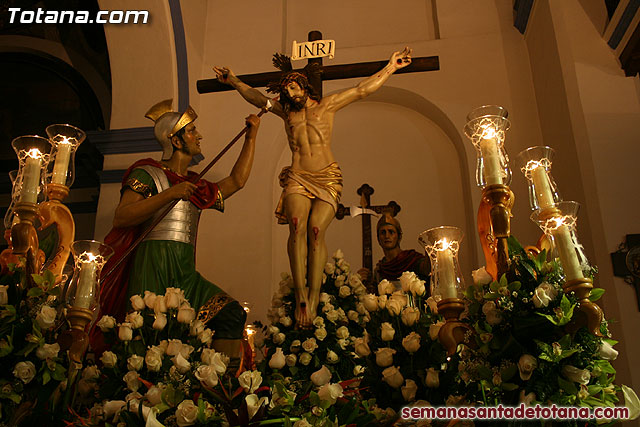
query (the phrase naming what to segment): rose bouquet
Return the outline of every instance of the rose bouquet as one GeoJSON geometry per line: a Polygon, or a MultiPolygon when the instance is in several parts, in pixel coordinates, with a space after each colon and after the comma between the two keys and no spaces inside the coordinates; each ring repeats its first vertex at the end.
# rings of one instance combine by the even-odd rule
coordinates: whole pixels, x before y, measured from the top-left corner
{"type": "Polygon", "coordinates": [[[0,425],[18,425],[22,423],[40,423],[49,424],[66,413],[64,409],[70,397],[65,391],[68,360],[56,340],[60,331],[65,325],[60,299],[60,287],[55,286],[55,276],[47,269],[42,275],[32,274],[31,281],[27,281],[23,270],[13,265],[9,265],[9,273],[0,277],[0,425]],[[26,282],[32,282],[35,286],[28,288],[26,282]]]}
{"type": "Polygon", "coordinates": [[[438,340],[438,332],[443,322],[437,312],[437,306],[432,297],[425,298],[425,282],[421,280],[412,272],[405,272],[400,278],[402,290],[396,290],[393,284],[384,279],[378,285],[378,296],[370,293],[361,297],[362,302],[369,313],[369,319],[366,325],[367,334],[355,342],[355,351],[367,368],[363,383],[380,407],[389,407],[396,411],[401,407],[420,400],[434,404],[443,404],[449,395],[453,393],[455,388],[451,388],[455,374],[455,364],[448,360],[444,349],[438,340]]]}
{"type": "MultiPolygon", "coordinates": [[[[622,388],[613,383],[616,371],[610,363],[619,353],[612,347],[616,342],[611,337],[606,319],[601,325],[600,331],[604,337],[598,337],[581,328],[576,331],[568,327],[574,319],[577,302],[573,294],[564,294],[562,287],[564,280],[557,260],[548,261],[544,251],[537,255],[526,252],[513,236],[509,240],[510,268],[498,281],[493,281],[483,268],[474,272],[474,285],[467,287],[466,296],[469,301],[469,321],[475,331],[476,351],[465,348],[460,354],[458,383],[468,386],[467,400],[481,402],[486,405],[528,403],[555,404],[559,406],[614,406],[619,400],[617,394],[622,388]]],[[[591,301],[597,301],[605,291],[597,288],[591,292],[591,301]]],[[[625,396],[636,396],[630,388],[623,386],[625,396]]]]}

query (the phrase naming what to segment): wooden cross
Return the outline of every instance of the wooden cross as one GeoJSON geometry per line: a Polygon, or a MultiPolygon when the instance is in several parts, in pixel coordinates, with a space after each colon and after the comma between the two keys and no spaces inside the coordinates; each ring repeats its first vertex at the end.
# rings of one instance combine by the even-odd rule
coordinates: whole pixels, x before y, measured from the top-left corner
{"type": "Polygon", "coordinates": [[[365,183],[357,190],[357,194],[361,196],[360,207],[346,207],[340,203],[336,213],[336,217],[339,221],[347,215],[352,216],[361,216],[362,220],[362,238],[363,244],[362,257],[363,267],[369,269],[371,280],[373,275],[372,248],[371,217],[372,211],[377,214],[390,213],[393,217],[402,209],[395,201],[391,201],[385,205],[378,205],[372,206],[370,203],[370,196],[375,192],[372,187],[365,183]]]}
{"type": "MultiPolygon", "coordinates": [[[[322,66],[322,58],[309,59],[304,69],[319,68],[318,78],[313,77],[314,73],[306,73],[311,77],[309,82],[322,97],[322,82],[326,80],[333,80],[371,76],[388,64],[388,60],[326,66],[322,66]]],[[[412,58],[409,65],[396,71],[396,74],[439,70],[439,56],[434,56],[412,58]]],[[[241,81],[252,87],[263,87],[272,81],[278,81],[283,73],[282,71],[276,71],[263,73],[247,74],[238,76],[241,81]]],[[[197,80],[197,89],[200,94],[233,90],[232,86],[222,83],[215,78],[212,79],[197,80]]],[[[311,31],[308,35],[308,41],[322,40],[322,33],[318,31],[311,31]]]]}
{"type": "Polygon", "coordinates": [[[625,282],[633,286],[636,292],[638,310],[640,310],[640,234],[630,234],[625,236],[625,241],[620,244],[617,251],[610,254],[612,262],[614,275],[618,277],[624,278],[625,282]]]}

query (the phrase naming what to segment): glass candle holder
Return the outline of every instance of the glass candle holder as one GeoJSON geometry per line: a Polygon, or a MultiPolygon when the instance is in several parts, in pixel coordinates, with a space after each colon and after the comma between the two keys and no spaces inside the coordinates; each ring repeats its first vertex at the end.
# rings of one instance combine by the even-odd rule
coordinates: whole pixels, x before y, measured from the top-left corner
{"type": "Polygon", "coordinates": [[[551,169],[553,157],[555,152],[551,147],[545,146],[535,146],[527,149],[519,153],[516,158],[522,172],[527,179],[529,191],[529,197],[530,205],[532,210],[552,208],[555,203],[562,201],[555,182],[551,174],[551,169]]]}
{"type": "Polygon", "coordinates": [[[538,224],[543,231],[549,238],[553,245],[552,256],[559,258],[562,266],[566,281],[569,281],[588,277],[590,270],[590,265],[584,252],[584,248],[579,242],[576,229],[579,204],[573,201],[564,201],[555,205],[554,213],[549,215],[545,209],[540,209],[533,212],[531,217],[534,222],[538,224]]]}
{"type": "Polygon", "coordinates": [[[432,269],[431,278],[431,293],[436,301],[444,300],[458,297],[464,290],[464,281],[460,271],[458,259],[459,246],[463,238],[463,233],[460,228],[448,226],[442,226],[429,229],[421,233],[418,240],[425,247],[426,253],[430,256],[432,269]]]}
{"type": "Polygon", "coordinates": [[[12,142],[12,146],[19,160],[19,169],[13,186],[18,186],[19,190],[16,195],[16,202],[30,203],[35,204],[38,202],[38,197],[42,192],[43,173],[46,169],[49,162],[51,149],[51,144],[48,139],[38,136],[32,135],[16,137],[12,142]]]}
{"type": "Polygon", "coordinates": [[[64,185],[70,188],[73,183],[75,178],[75,153],[78,147],[84,140],[86,136],[85,132],[74,126],[67,124],[55,124],[47,127],[46,132],[53,147],[53,156],[55,159],[50,176],[50,182],[54,184],[64,185]]]}
{"type": "Polygon", "coordinates": [[[508,114],[507,110],[502,107],[494,105],[489,105],[476,108],[468,114],[464,132],[473,144],[477,151],[476,181],[478,186],[483,188],[488,185],[502,184],[509,185],[511,181],[511,171],[509,167],[509,159],[504,147],[505,135],[510,126],[510,122],[507,118],[508,114]]]}
{"type": "Polygon", "coordinates": [[[4,229],[11,229],[14,223],[15,214],[14,207],[15,204],[19,198],[21,188],[16,182],[18,174],[18,170],[14,170],[9,172],[9,176],[12,187],[11,199],[10,204],[5,213],[4,220],[4,229]]]}
{"type": "Polygon", "coordinates": [[[98,307],[99,297],[99,283],[101,271],[107,261],[113,254],[113,249],[109,246],[97,241],[89,240],[82,240],[74,242],[71,246],[71,251],[74,257],[75,263],[75,267],[72,279],[66,291],[65,300],[68,306],[75,308],[79,308],[88,309],[94,311],[98,307]]]}

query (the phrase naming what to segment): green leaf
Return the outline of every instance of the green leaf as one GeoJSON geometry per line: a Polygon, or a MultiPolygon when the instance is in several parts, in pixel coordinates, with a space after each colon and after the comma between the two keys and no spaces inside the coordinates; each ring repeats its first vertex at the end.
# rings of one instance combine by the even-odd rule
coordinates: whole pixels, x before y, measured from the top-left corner
{"type": "Polygon", "coordinates": [[[516,384],[512,383],[504,383],[504,381],[501,385],[502,390],[511,391],[518,389],[520,387],[516,384]]]}
{"type": "Polygon", "coordinates": [[[588,387],[588,391],[590,395],[594,395],[601,392],[602,390],[602,386],[596,385],[589,385],[588,387]]]}
{"type": "Polygon", "coordinates": [[[521,288],[521,284],[519,281],[515,281],[515,282],[510,283],[508,287],[509,291],[514,292],[512,291],[517,291],[521,288]]]}
{"type": "Polygon", "coordinates": [[[605,289],[601,288],[593,288],[591,291],[589,298],[589,300],[593,302],[597,301],[602,297],[605,292],[605,289]]]}
{"type": "Polygon", "coordinates": [[[558,385],[566,392],[571,395],[575,395],[578,391],[574,383],[566,380],[559,376],[557,377],[558,383],[558,385]]]}
{"type": "Polygon", "coordinates": [[[60,296],[61,294],[61,286],[56,286],[58,287],[54,287],[48,290],[48,294],[52,296],[60,296]]]}
{"type": "Polygon", "coordinates": [[[203,399],[199,397],[198,402],[198,408],[197,419],[200,423],[204,423],[206,419],[205,414],[205,403],[203,399]]]}
{"type": "MultiPolygon", "coordinates": [[[[43,295],[44,291],[39,287],[32,287],[34,288],[30,288],[27,293],[27,297],[35,297],[43,295]]],[[[32,276],[36,276],[35,274],[32,276]]]]}
{"type": "Polygon", "coordinates": [[[518,371],[518,369],[516,365],[511,365],[501,370],[501,377],[503,381],[509,381],[518,371]]]}
{"type": "Polygon", "coordinates": [[[31,274],[33,280],[35,284],[39,286],[39,287],[43,285],[44,281],[44,277],[42,275],[36,274],[31,274]]]}
{"type": "Polygon", "coordinates": [[[43,277],[45,283],[47,287],[48,288],[49,288],[55,283],[56,277],[50,270],[45,270],[43,277]]]}
{"type": "Polygon", "coordinates": [[[42,381],[43,385],[45,385],[49,382],[51,378],[50,371],[47,369],[46,368],[43,374],[42,381]]]}

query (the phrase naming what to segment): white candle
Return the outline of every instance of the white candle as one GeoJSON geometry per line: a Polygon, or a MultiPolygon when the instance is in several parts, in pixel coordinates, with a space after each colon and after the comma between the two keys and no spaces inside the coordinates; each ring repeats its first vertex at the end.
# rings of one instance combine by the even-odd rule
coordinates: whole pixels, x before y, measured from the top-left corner
{"type": "Polygon", "coordinates": [[[484,163],[484,177],[487,185],[502,184],[502,169],[500,163],[500,157],[498,151],[498,144],[496,138],[489,137],[481,140],[480,143],[480,148],[484,163]]]}
{"type": "Polygon", "coordinates": [[[571,229],[566,225],[561,225],[552,232],[567,282],[568,281],[584,277],[575,247],[571,237],[571,229]]]}
{"type": "Polygon", "coordinates": [[[443,240],[443,250],[436,250],[436,259],[438,271],[438,283],[442,299],[457,298],[456,279],[453,254],[446,240],[443,240]]]}
{"type": "Polygon", "coordinates": [[[71,151],[73,145],[69,143],[66,136],[62,141],[58,143],[57,147],[57,151],[55,159],[52,178],[52,183],[62,185],[66,184],[67,173],[71,151]]]}
{"type": "Polygon", "coordinates": [[[543,166],[539,166],[531,170],[531,174],[536,198],[541,209],[552,207],[554,204],[553,194],[547,172],[543,166]]]}
{"type": "Polygon", "coordinates": [[[91,254],[87,254],[89,259],[88,261],[82,261],[80,264],[80,268],[77,288],[76,290],[74,306],[89,309],[94,298],[93,292],[95,283],[98,264],[95,260],[95,257],[91,254]]]}
{"type": "Polygon", "coordinates": [[[39,150],[35,149],[31,149],[28,153],[23,171],[22,187],[20,201],[22,202],[35,203],[37,202],[38,190],[40,181],[41,163],[41,154],[39,150]]]}

